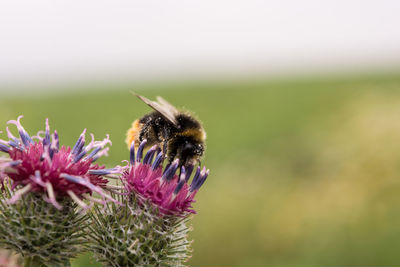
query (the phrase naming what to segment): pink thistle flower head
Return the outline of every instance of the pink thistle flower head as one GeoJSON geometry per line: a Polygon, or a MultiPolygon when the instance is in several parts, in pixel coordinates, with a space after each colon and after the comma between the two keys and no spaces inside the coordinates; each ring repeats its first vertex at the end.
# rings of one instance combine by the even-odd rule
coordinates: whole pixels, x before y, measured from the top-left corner
{"type": "MultiPolygon", "coordinates": [[[[51,135],[48,120],[46,118],[46,127],[43,138],[39,135],[44,133],[40,131],[37,136],[31,137],[21,125],[20,120],[23,116],[19,116],[17,120],[12,120],[7,123],[14,124],[18,128],[19,137],[16,137],[6,128],[9,140],[8,141],[0,139],[0,151],[9,154],[7,158],[0,158],[0,178],[4,179],[7,176],[12,180],[12,188],[23,187],[15,192],[12,198],[7,201],[11,204],[14,203],[20,199],[22,195],[28,192],[44,193],[44,199],[55,206],[56,208],[61,209],[61,205],[57,202],[57,198],[62,197],[69,197],[79,204],[82,208],[86,209],[90,207],[82,201],[85,198],[93,199],[90,195],[95,192],[101,196],[102,200],[98,199],[99,202],[114,201],[103,189],[106,187],[108,180],[102,177],[101,172],[104,172],[104,167],[93,163],[101,156],[106,155],[109,148],[104,146],[111,143],[108,137],[101,141],[94,141],[94,137],[92,134],[92,141],[85,146],[85,138],[86,128],[81,134],[73,148],[62,146],[60,148],[58,132],[56,131],[51,135]]],[[[121,172],[119,168],[109,169],[109,172],[121,172]]]]}
{"type": "Polygon", "coordinates": [[[130,154],[130,163],[128,169],[122,173],[121,179],[128,193],[135,193],[138,197],[139,201],[149,201],[157,207],[161,215],[173,215],[184,216],[192,213],[196,213],[191,204],[195,202],[194,198],[198,191],[205,181],[209,174],[205,167],[201,170],[199,165],[189,183],[194,168],[193,164],[185,167],[183,165],[180,170],[180,175],[176,174],[180,166],[178,158],[164,168],[162,164],[164,155],[156,145],[150,148],[143,158],[143,151],[147,142],[144,139],[140,144],[136,152],[134,143],[132,143],[130,154]]]}

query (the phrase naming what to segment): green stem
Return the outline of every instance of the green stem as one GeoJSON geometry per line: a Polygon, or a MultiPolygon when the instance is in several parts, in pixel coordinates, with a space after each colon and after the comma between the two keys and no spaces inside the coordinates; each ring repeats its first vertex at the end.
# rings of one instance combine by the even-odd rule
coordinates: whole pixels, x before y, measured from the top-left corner
{"type": "Polygon", "coordinates": [[[40,260],[38,257],[32,256],[34,257],[26,257],[24,258],[24,262],[23,266],[26,267],[41,267],[45,266],[40,260]]]}

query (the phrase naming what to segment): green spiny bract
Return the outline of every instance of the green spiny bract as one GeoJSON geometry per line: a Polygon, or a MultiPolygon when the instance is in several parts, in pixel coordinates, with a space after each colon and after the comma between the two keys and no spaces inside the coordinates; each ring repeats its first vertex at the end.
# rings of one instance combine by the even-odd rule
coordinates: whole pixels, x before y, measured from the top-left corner
{"type": "Polygon", "coordinates": [[[33,265],[30,266],[69,266],[69,259],[74,257],[83,250],[84,241],[82,238],[82,231],[86,226],[87,215],[80,214],[77,210],[77,205],[71,200],[67,198],[59,200],[63,208],[59,210],[49,203],[44,200],[42,195],[39,195],[32,192],[25,195],[15,204],[7,204],[5,200],[11,198],[11,191],[6,183],[4,192],[0,192],[0,246],[14,251],[21,254],[26,259],[30,259],[33,265]]]}
{"type": "Polygon", "coordinates": [[[113,203],[108,203],[104,210],[94,207],[90,215],[93,222],[87,229],[90,240],[89,250],[92,251],[96,260],[107,266],[182,266],[189,259],[190,247],[191,242],[188,241],[187,236],[190,229],[186,225],[189,219],[187,217],[167,216],[161,216],[158,210],[151,203],[143,203],[139,204],[137,199],[132,196],[128,204],[125,200],[124,206],[118,206],[113,203]]]}

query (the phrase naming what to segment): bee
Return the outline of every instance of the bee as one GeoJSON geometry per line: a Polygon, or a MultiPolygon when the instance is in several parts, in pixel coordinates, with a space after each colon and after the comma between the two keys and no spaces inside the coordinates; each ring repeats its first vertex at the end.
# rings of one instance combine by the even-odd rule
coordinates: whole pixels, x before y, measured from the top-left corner
{"type": "Polygon", "coordinates": [[[150,146],[157,145],[163,152],[170,165],[174,159],[178,158],[181,166],[193,165],[199,163],[205,151],[205,144],[206,134],[201,123],[191,115],[185,112],[180,111],[164,99],[158,96],[156,101],[152,101],[140,95],[136,95],[138,98],[151,107],[154,111],[133,122],[131,127],[128,131],[126,141],[129,147],[134,140],[136,146],[146,138],[147,142],[146,146],[150,146]]]}

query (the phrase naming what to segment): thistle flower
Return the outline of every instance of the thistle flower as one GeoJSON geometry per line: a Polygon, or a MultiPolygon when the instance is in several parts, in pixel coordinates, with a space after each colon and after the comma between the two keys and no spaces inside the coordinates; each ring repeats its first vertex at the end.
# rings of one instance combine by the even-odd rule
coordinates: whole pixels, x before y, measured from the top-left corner
{"type": "Polygon", "coordinates": [[[143,141],[136,151],[133,143],[130,152],[130,164],[122,173],[121,178],[123,192],[116,196],[123,205],[119,206],[109,202],[106,209],[102,210],[95,206],[92,213],[90,213],[93,223],[88,228],[88,235],[91,240],[89,247],[96,259],[108,266],[183,266],[184,262],[190,257],[191,250],[187,235],[191,228],[187,226],[190,219],[189,215],[195,213],[191,205],[197,192],[208,176],[209,170],[197,168],[191,183],[189,184],[190,177],[193,171],[194,167],[182,168],[180,176],[176,174],[179,164],[178,159],[169,166],[163,167],[162,163],[164,156],[156,146],[151,147],[143,158],[143,150],[147,141],[143,141]]]}
{"type": "MultiPolygon", "coordinates": [[[[7,201],[11,204],[15,203],[20,199],[22,195],[32,191],[36,193],[47,193],[45,200],[54,205],[58,209],[62,209],[61,205],[57,201],[57,197],[69,197],[75,201],[83,208],[87,210],[88,206],[81,201],[85,198],[93,199],[89,196],[96,191],[103,199],[103,202],[108,201],[114,201],[103,189],[109,181],[100,176],[98,171],[104,169],[104,167],[92,163],[100,157],[107,154],[109,147],[105,148],[106,144],[112,144],[108,137],[102,141],[95,141],[92,134],[92,141],[85,147],[85,129],[81,135],[73,148],[63,146],[60,148],[57,130],[50,136],[50,127],[46,119],[46,129],[42,138],[39,134],[34,138],[30,137],[20,123],[22,116],[18,116],[18,120],[12,120],[7,123],[17,125],[20,138],[14,137],[7,127],[9,141],[0,139],[0,151],[7,153],[10,158],[0,158],[0,172],[2,169],[2,180],[6,175],[13,181],[12,188],[22,187],[20,190],[16,191],[12,198],[7,201]],[[32,139],[39,139],[36,142],[32,139]]],[[[119,171],[118,167],[107,171],[110,173],[119,171]]]]}
{"type": "Polygon", "coordinates": [[[196,213],[191,205],[194,201],[194,197],[208,176],[209,172],[204,166],[202,171],[199,165],[189,186],[189,180],[194,169],[192,165],[186,169],[182,166],[180,171],[180,175],[176,175],[179,165],[179,159],[177,159],[163,170],[161,163],[164,157],[162,152],[160,152],[156,145],[150,148],[142,160],[143,149],[146,144],[146,139],[139,146],[135,157],[135,146],[132,142],[130,153],[130,165],[128,170],[124,172],[121,178],[126,190],[130,194],[135,193],[141,201],[149,201],[155,205],[163,215],[179,215],[183,216],[189,213],[196,213]]]}
{"type": "MultiPolygon", "coordinates": [[[[57,131],[50,135],[50,127],[46,119],[46,130],[34,137],[30,136],[22,126],[20,122],[21,116],[7,123],[17,125],[19,137],[15,137],[7,127],[8,141],[0,140],[0,151],[9,155],[0,159],[0,176],[3,188],[0,192],[0,245],[22,255],[26,266],[65,266],[69,264],[69,259],[75,256],[84,249],[82,245],[86,242],[82,237],[83,231],[88,225],[88,216],[78,210],[87,210],[95,201],[105,205],[109,202],[117,202],[105,191],[108,182],[100,173],[105,171],[104,167],[93,163],[101,156],[107,154],[108,148],[104,147],[111,142],[108,137],[101,141],[92,141],[85,146],[85,129],[73,148],[60,146],[57,131]],[[92,197],[93,193],[97,193],[101,199],[92,197]],[[89,199],[89,205],[84,202],[89,199]]],[[[120,166],[107,170],[107,173],[120,172],[120,166]]]]}

